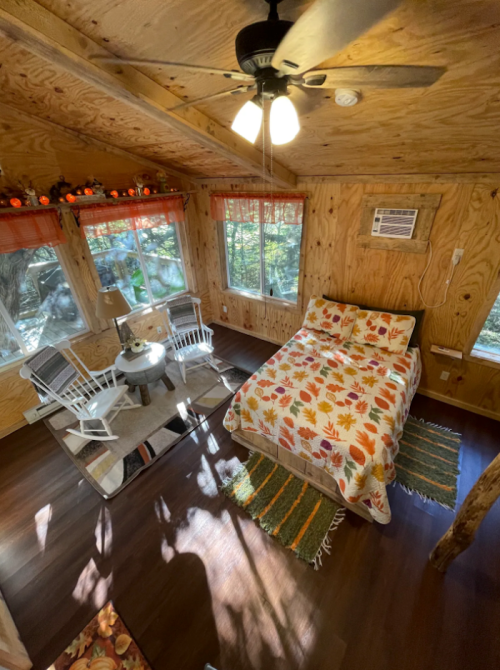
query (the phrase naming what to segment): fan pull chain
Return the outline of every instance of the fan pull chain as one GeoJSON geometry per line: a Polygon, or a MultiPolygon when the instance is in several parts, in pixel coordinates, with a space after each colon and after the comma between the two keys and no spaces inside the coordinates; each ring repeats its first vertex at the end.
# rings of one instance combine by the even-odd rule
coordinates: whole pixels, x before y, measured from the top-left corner
{"type": "MultiPolygon", "coordinates": [[[[276,212],[274,200],[274,185],[273,178],[274,180],[273,167],[273,144],[271,140],[270,161],[270,167],[271,177],[270,181],[271,193],[271,202],[273,222],[276,226],[277,223],[276,218],[276,212]]],[[[273,268],[275,271],[276,259],[276,246],[274,246],[273,253],[273,268]]],[[[272,276],[270,276],[270,288],[269,293],[270,297],[273,297],[273,289],[272,276]]]]}

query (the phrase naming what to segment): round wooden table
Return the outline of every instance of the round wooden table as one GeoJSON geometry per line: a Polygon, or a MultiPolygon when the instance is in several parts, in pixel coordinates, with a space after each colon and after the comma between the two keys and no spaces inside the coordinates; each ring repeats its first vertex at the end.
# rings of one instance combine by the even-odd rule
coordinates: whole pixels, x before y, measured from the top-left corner
{"type": "Polygon", "coordinates": [[[136,386],[139,386],[142,404],[148,406],[151,402],[148,384],[160,380],[164,383],[169,391],[174,390],[175,386],[166,373],[165,363],[166,352],[165,347],[159,343],[147,343],[147,349],[130,360],[125,357],[123,351],[115,358],[115,365],[118,370],[123,373],[129,386],[129,390],[133,392],[136,386]]]}

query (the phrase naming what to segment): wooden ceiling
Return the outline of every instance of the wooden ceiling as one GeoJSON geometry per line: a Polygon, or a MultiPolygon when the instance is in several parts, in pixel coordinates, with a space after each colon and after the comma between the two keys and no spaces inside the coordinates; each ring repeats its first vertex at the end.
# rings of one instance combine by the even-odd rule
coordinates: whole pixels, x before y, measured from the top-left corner
{"type": "MultiPolygon", "coordinates": [[[[324,65],[371,64],[409,64],[446,66],[447,72],[438,83],[426,90],[363,91],[362,103],[349,109],[336,106],[332,91],[313,92],[319,107],[301,117],[301,132],[291,144],[274,148],[273,160],[282,166],[283,182],[293,183],[287,170],[296,175],[341,175],[500,172],[500,3],[496,0],[406,0],[399,9],[324,65]]],[[[220,146],[205,143],[205,138],[169,125],[88,81],[50,56],[42,57],[6,30],[0,40],[0,80],[3,104],[79,132],[194,177],[255,176],[259,160],[258,153],[227,131],[243,99],[225,99],[201,106],[183,115],[193,127],[206,125],[203,134],[215,137],[220,146]],[[231,152],[218,150],[230,137],[231,152]]],[[[261,0],[120,0],[40,0],[43,7],[110,52],[120,56],[169,59],[235,69],[234,40],[239,28],[266,17],[267,5],[261,0]]],[[[231,87],[224,78],[143,66],[134,68],[186,101],[231,87]]],[[[286,0],[280,5],[280,17],[295,20],[309,3],[286,0]]],[[[0,0],[0,11],[12,12],[13,0],[0,0]]],[[[17,0],[19,6],[33,4],[32,0],[17,0]]]]}

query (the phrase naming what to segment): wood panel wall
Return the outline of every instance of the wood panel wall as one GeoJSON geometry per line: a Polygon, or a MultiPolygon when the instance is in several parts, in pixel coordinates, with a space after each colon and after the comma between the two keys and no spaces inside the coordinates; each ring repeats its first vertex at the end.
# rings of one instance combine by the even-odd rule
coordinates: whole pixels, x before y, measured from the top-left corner
{"type": "Polygon", "coordinates": [[[369,194],[404,194],[437,193],[442,196],[430,236],[434,256],[421,288],[426,302],[432,305],[442,301],[452,253],[455,248],[465,249],[463,261],[456,269],[446,304],[438,309],[427,309],[421,337],[424,364],[420,392],[500,420],[500,369],[465,360],[457,361],[430,353],[431,344],[437,344],[464,351],[479,320],[484,317],[486,302],[494,300],[494,289],[500,273],[500,212],[499,184],[459,183],[434,184],[424,183],[340,183],[305,181],[298,185],[299,190],[308,192],[306,227],[303,303],[296,310],[283,308],[270,301],[264,302],[239,296],[222,289],[215,223],[210,218],[209,193],[214,190],[257,191],[262,187],[253,183],[224,181],[203,185],[196,201],[197,218],[192,220],[198,253],[204,253],[214,321],[282,344],[300,327],[309,295],[325,293],[341,301],[393,308],[420,309],[424,307],[418,293],[417,285],[428,259],[427,255],[359,248],[356,239],[361,219],[363,196],[369,194]],[[450,371],[448,381],[440,380],[441,371],[450,371]]]}

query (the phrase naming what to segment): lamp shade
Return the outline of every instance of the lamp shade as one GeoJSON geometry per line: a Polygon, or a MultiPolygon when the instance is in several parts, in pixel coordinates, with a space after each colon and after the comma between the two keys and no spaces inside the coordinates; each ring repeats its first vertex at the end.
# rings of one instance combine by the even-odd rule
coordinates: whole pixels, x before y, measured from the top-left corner
{"type": "Polygon", "coordinates": [[[114,286],[99,289],[97,298],[96,315],[99,318],[107,320],[110,319],[115,319],[130,313],[132,311],[128,302],[119,289],[114,286]]]}

